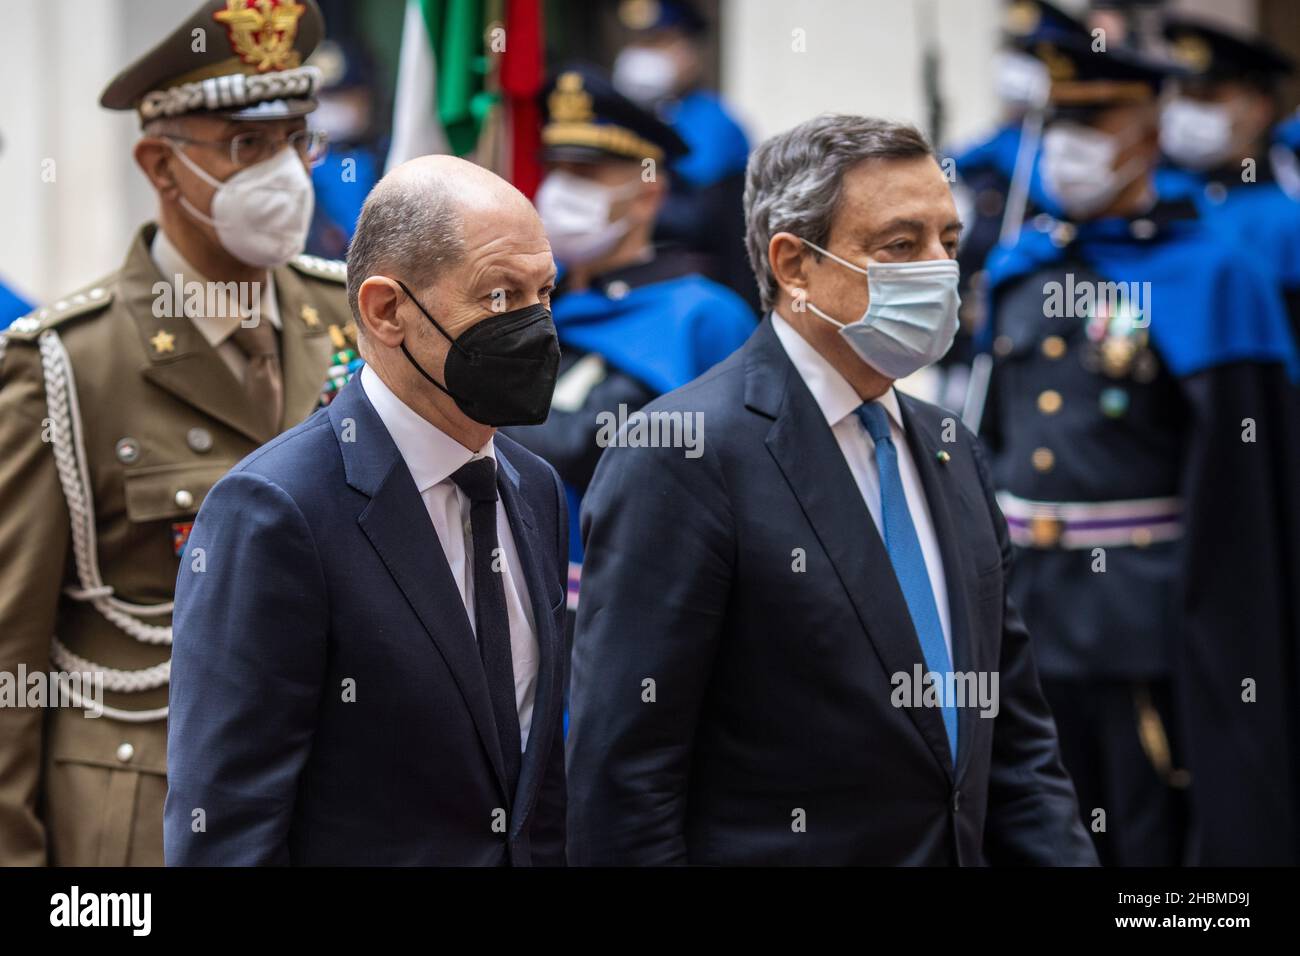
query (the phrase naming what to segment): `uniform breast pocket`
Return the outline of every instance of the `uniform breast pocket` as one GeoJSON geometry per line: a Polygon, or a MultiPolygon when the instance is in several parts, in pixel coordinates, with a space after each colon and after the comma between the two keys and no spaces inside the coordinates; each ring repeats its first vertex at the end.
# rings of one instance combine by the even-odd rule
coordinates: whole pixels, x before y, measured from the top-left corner
{"type": "Polygon", "coordinates": [[[212,486],[234,466],[233,462],[192,464],[156,466],[127,472],[124,479],[126,509],[129,519],[134,523],[176,519],[195,515],[212,486]]]}

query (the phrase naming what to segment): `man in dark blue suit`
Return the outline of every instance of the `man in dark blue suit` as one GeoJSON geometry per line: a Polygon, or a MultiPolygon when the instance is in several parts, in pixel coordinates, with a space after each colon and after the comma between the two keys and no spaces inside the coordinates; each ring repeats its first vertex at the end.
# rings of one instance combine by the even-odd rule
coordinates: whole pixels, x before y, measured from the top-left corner
{"type": "Polygon", "coordinates": [[[500,425],[537,423],[546,417],[558,365],[558,346],[548,306],[555,268],[540,221],[525,196],[487,171],[452,157],[425,157],[396,168],[370,193],[349,252],[349,294],[366,366],[328,407],[246,459],[210,491],[191,534],[176,595],[164,839],[168,864],[563,864],[565,857],[562,707],[567,518],[563,491],[553,468],[494,430],[500,425]]]}
{"type": "Polygon", "coordinates": [[[911,128],[853,116],[822,116],[762,144],[749,161],[746,191],[747,245],[769,315],[743,349],[704,376],[652,403],[609,442],[584,505],[582,527],[588,560],[574,648],[568,762],[570,862],[588,864],[1095,864],[1020,617],[1007,600],[1008,535],[975,439],[944,411],[895,392],[892,383],[942,356],[956,333],[958,222],[948,186],[926,141],[911,128]],[[693,424],[694,444],[674,442],[693,424]]]}

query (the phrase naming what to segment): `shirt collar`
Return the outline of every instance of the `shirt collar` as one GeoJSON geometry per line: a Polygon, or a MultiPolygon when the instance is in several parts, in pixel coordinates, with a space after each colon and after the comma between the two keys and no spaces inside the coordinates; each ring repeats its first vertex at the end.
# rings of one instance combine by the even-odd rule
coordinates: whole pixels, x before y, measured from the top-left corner
{"type": "MultiPolygon", "coordinates": [[[[834,427],[864,403],[850,383],[810,344],[787,322],[777,313],[771,312],[771,321],[783,348],[808,388],[830,427],[834,427]]],[[[895,426],[903,431],[903,423],[897,393],[892,386],[876,399],[884,407],[895,426]]]]}
{"type": "Polygon", "coordinates": [[[475,453],[443,432],[404,403],[369,365],[364,365],[360,374],[361,386],[389,433],[421,493],[445,480],[469,461],[483,456],[495,460],[494,440],[490,438],[483,448],[475,453]]]}
{"type": "MultiPolygon", "coordinates": [[[[209,280],[190,264],[166,235],[164,229],[160,228],[156,231],[150,250],[155,264],[167,283],[174,283],[179,274],[182,284],[199,283],[206,289],[209,280]]],[[[232,309],[223,309],[226,315],[191,317],[194,324],[204,338],[213,348],[217,348],[231,337],[240,327],[241,317],[232,309]]],[[[278,330],[281,326],[273,273],[268,269],[266,286],[261,297],[262,314],[278,330]]],[[[181,302],[185,301],[186,297],[182,289],[181,302]]]]}

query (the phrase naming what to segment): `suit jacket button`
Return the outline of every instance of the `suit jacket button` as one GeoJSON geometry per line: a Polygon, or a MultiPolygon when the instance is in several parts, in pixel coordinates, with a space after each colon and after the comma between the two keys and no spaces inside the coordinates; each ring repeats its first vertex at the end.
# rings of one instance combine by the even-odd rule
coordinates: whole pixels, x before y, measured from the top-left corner
{"type": "Polygon", "coordinates": [[[116,749],[116,756],[120,763],[128,763],[133,759],[134,753],[134,748],[132,744],[128,742],[124,742],[116,749]]]}

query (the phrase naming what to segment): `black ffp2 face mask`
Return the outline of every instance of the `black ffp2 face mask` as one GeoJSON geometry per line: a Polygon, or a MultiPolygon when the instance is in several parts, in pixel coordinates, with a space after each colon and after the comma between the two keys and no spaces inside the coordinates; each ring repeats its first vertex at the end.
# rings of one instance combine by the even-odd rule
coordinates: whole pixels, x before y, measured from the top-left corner
{"type": "Polygon", "coordinates": [[[494,427],[541,424],[548,416],[559,367],[559,345],[550,310],[539,303],[482,320],[453,339],[400,280],[395,280],[428,320],[451,344],[444,366],[445,385],[435,380],[411,355],[403,341],[401,348],[407,359],[425,379],[449,396],[464,414],[478,423],[494,427]]]}

